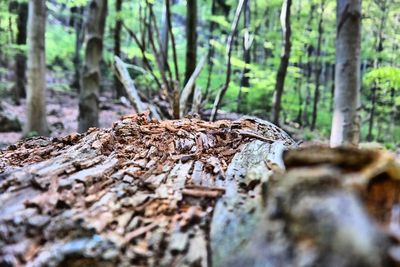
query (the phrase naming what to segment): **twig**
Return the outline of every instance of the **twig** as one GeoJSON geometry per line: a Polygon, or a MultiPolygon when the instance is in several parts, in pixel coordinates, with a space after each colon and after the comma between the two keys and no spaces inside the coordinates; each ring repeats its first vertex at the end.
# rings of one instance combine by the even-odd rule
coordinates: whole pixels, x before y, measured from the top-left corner
{"type": "Polygon", "coordinates": [[[242,130],[238,130],[234,132],[236,132],[241,135],[244,136],[245,136],[258,139],[265,142],[272,143],[276,141],[276,140],[268,138],[265,137],[255,133],[247,131],[242,130]]]}
{"type": "Polygon", "coordinates": [[[197,197],[212,198],[216,198],[220,197],[223,193],[223,192],[215,190],[210,190],[204,191],[206,190],[192,189],[183,189],[182,192],[182,194],[186,196],[197,197]]]}
{"type": "Polygon", "coordinates": [[[156,221],[146,226],[141,227],[131,232],[126,234],[124,238],[124,244],[126,244],[130,242],[134,239],[152,230],[157,227],[158,227],[159,223],[156,221]]]}

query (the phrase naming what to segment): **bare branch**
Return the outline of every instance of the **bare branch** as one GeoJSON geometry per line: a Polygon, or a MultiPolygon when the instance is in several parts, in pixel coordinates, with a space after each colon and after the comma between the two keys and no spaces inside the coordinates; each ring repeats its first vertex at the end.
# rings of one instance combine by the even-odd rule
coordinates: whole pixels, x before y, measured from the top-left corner
{"type": "Polygon", "coordinates": [[[187,83],[182,91],[180,98],[180,116],[182,117],[185,110],[186,104],[188,100],[190,95],[193,93],[194,89],[194,85],[196,80],[200,74],[205,64],[207,58],[206,54],[201,60],[192,74],[187,83]]]}
{"type": "Polygon", "coordinates": [[[231,32],[228,38],[227,55],[227,70],[225,83],[220,89],[215,100],[214,104],[210,118],[210,121],[214,121],[216,117],[219,107],[223,97],[225,94],[229,86],[231,78],[231,58],[233,45],[237,31],[238,26],[240,17],[241,14],[245,3],[248,1],[246,0],[240,0],[237,7],[235,14],[235,15],[231,28],[231,32]]]}

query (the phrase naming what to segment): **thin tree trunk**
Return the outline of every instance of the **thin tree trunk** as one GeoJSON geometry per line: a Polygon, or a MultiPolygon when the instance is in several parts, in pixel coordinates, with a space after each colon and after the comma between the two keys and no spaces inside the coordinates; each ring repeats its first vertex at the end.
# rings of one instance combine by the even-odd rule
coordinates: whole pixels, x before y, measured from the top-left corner
{"type": "Polygon", "coordinates": [[[245,7],[244,8],[244,21],[245,33],[243,39],[243,58],[246,65],[244,67],[242,73],[240,84],[239,92],[237,100],[237,112],[240,113],[241,111],[241,107],[243,103],[246,99],[246,92],[242,92],[242,88],[249,88],[250,84],[248,75],[249,71],[248,64],[250,64],[251,60],[251,50],[250,50],[252,43],[252,39],[251,37],[249,27],[250,29],[250,16],[251,12],[250,7],[250,0],[248,0],[245,7]]]}
{"type": "Polygon", "coordinates": [[[80,77],[81,61],[81,57],[80,53],[82,46],[82,38],[83,18],[84,8],[82,7],[75,7],[72,15],[74,16],[73,24],[75,31],[75,47],[73,63],[74,65],[74,81],[73,81],[71,86],[75,88],[78,92],[81,90],[80,85],[80,77]]]}
{"type": "MultiPolygon", "coordinates": [[[[172,31],[172,20],[171,18],[172,16],[170,8],[171,6],[170,1],[172,0],[166,0],[166,10],[167,20],[169,35],[171,39],[172,50],[173,54],[173,58],[175,74],[175,78],[177,83],[176,87],[179,87],[180,80],[179,75],[179,71],[177,55],[176,48],[175,39],[174,35],[172,31]]],[[[178,115],[179,117],[179,112],[178,115]]]]}
{"type": "Polygon", "coordinates": [[[40,135],[47,135],[48,131],[46,117],[45,94],[45,89],[46,85],[45,78],[46,69],[45,60],[45,36],[46,14],[46,8],[45,1],[39,0],[29,0],[28,23],[28,54],[27,73],[28,81],[27,104],[27,122],[25,130],[25,136],[34,132],[40,135]]]}
{"type": "Polygon", "coordinates": [[[81,132],[85,131],[91,127],[99,127],[99,102],[100,80],[100,62],[102,58],[103,40],[107,9],[107,0],[92,0],[89,2],[88,19],[86,23],[85,40],[85,57],[81,77],[81,90],[79,102],[79,120],[78,131],[81,132]]]}
{"type": "MultiPolygon", "coordinates": [[[[26,56],[24,52],[18,51],[15,56],[15,81],[14,92],[13,96],[16,103],[19,104],[20,98],[26,97],[26,92],[25,88],[26,78],[25,71],[26,73],[26,56]]],[[[27,30],[28,8],[28,3],[22,2],[18,4],[18,10],[17,27],[18,31],[16,41],[17,45],[26,45],[27,37],[27,30]]]]}
{"type": "Polygon", "coordinates": [[[184,84],[186,84],[190,78],[196,67],[197,43],[197,34],[196,30],[197,24],[197,0],[188,0],[187,3],[186,31],[186,40],[187,38],[186,47],[186,58],[185,79],[184,84]]]}
{"type": "Polygon", "coordinates": [[[331,90],[330,107],[330,112],[333,112],[334,106],[334,100],[335,84],[335,64],[333,64],[331,68],[331,90]]]}
{"type": "Polygon", "coordinates": [[[360,83],[360,52],[361,30],[361,0],[337,0],[337,26],[336,49],[335,91],[334,108],[331,137],[331,145],[336,146],[346,144],[357,145],[359,141],[360,125],[360,118],[358,114],[360,83]]]}
{"type": "Polygon", "coordinates": [[[314,94],[313,109],[311,125],[312,132],[315,128],[317,120],[318,108],[318,104],[320,95],[320,91],[319,87],[320,87],[321,65],[320,59],[323,30],[323,23],[325,4],[325,0],[321,0],[320,9],[320,15],[318,23],[318,36],[317,47],[315,63],[315,89],[314,94]]]}
{"type": "Polygon", "coordinates": [[[166,0],[166,11],[169,37],[171,38],[172,54],[173,58],[175,75],[175,79],[172,90],[173,90],[173,97],[172,95],[173,103],[173,117],[175,118],[179,118],[180,116],[179,104],[180,92],[180,82],[179,71],[177,53],[176,48],[175,37],[172,30],[172,14],[170,9],[171,5],[170,4],[170,0],[166,0]]]}
{"type": "MultiPolygon", "coordinates": [[[[302,117],[302,121],[304,126],[308,126],[309,124],[309,115],[308,117],[309,111],[309,106],[311,95],[310,88],[312,72],[312,63],[311,59],[314,49],[314,48],[311,42],[309,44],[305,45],[305,48],[307,52],[307,69],[306,90],[306,94],[304,98],[305,99],[304,104],[302,117]]],[[[317,6],[314,4],[311,5],[307,24],[307,31],[309,36],[310,34],[313,28],[311,28],[314,17],[314,12],[317,6]]]]}
{"type": "MultiPolygon", "coordinates": [[[[196,32],[197,24],[197,0],[188,0],[187,3],[186,31],[187,42],[186,43],[186,58],[185,79],[184,84],[186,85],[193,73],[196,67],[197,63],[196,56],[197,58],[197,30],[196,32]]],[[[189,96],[186,107],[189,108],[192,106],[193,94],[194,89],[191,89],[191,93],[189,96]]]]}
{"type": "MultiPolygon", "coordinates": [[[[302,115],[303,111],[302,106],[303,101],[302,90],[303,75],[301,73],[297,79],[296,86],[297,84],[296,89],[298,97],[299,104],[298,105],[298,114],[296,120],[300,127],[301,126],[303,125],[302,120],[302,115]]],[[[299,62],[299,64],[298,65],[300,69],[302,66],[302,58],[300,55],[299,62]]]]}
{"type": "Polygon", "coordinates": [[[372,135],[373,127],[373,123],[374,123],[376,107],[377,93],[378,88],[377,88],[375,84],[371,90],[371,108],[368,124],[368,130],[367,141],[371,142],[373,139],[373,133],[372,135]]]}
{"type": "MultiPolygon", "coordinates": [[[[122,57],[121,56],[121,40],[122,20],[121,15],[123,0],[116,0],[115,3],[115,10],[117,14],[117,18],[115,23],[114,34],[114,56],[122,57]]],[[[119,98],[125,95],[122,83],[120,81],[117,76],[114,75],[114,85],[116,92],[116,97],[119,98]]]]}
{"type": "MultiPolygon", "coordinates": [[[[214,47],[211,43],[211,40],[215,39],[214,38],[214,30],[216,25],[217,24],[213,21],[210,22],[209,31],[209,45],[207,57],[208,69],[207,81],[206,86],[206,92],[205,94],[207,99],[209,90],[211,83],[211,79],[213,67],[213,61],[212,61],[215,51],[214,47]]],[[[216,0],[212,0],[211,13],[212,16],[216,14],[216,0]]]]}
{"type": "Polygon", "coordinates": [[[233,46],[237,32],[237,30],[240,18],[243,8],[247,1],[248,0],[240,0],[237,7],[235,14],[235,15],[231,28],[231,32],[228,38],[227,45],[227,69],[225,82],[223,86],[222,86],[217,94],[213,107],[210,118],[210,121],[214,121],[216,118],[220,104],[229,86],[231,78],[231,59],[233,46]]]}
{"type": "Polygon", "coordinates": [[[164,56],[161,67],[160,71],[163,72],[164,72],[168,61],[168,57],[169,31],[167,20],[167,16],[166,7],[165,4],[163,7],[161,23],[161,30],[160,34],[161,44],[161,48],[163,52],[164,56]]]}
{"type": "MultiPolygon", "coordinates": [[[[386,4],[386,0],[381,2],[377,2],[378,7],[379,6],[381,13],[380,21],[378,31],[376,37],[375,44],[375,48],[376,56],[373,63],[373,68],[377,69],[381,65],[382,59],[381,53],[384,48],[383,44],[384,40],[383,37],[383,33],[387,15],[386,10],[387,9],[386,4]]],[[[375,84],[371,90],[371,110],[369,115],[368,130],[367,140],[370,142],[374,139],[372,132],[373,131],[374,123],[376,112],[376,107],[378,100],[378,91],[380,88],[375,84]]]]}
{"type": "Polygon", "coordinates": [[[281,107],[281,101],[284,89],[285,77],[286,77],[287,69],[289,63],[291,47],[291,38],[290,11],[292,0],[285,0],[282,7],[281,16],[281,20],[283,39],[281,59],[279,68],[277,74],[274,98],[272,114],[272,119],[275,124],[279,125],[279,119],[281,107]]]}
{"type": "Polygon", "coordinates": [[[10,1],[8,7],[8,25],[7,34],[10,36],[8,37],[9,43],[14,43],[14,36],[13,25],[12,12],[15,6],[18,5],[18,2],[10,1]]]}

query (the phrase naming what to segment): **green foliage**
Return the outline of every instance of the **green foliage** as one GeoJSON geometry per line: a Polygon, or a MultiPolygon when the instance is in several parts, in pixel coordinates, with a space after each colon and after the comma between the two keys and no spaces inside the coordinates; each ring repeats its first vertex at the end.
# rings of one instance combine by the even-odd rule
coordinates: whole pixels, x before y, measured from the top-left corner
{"type": "Polygon", "coordinates": [[[364,76],[364,81],[366,85],[370,87],[372,86],[376,86],[380,88],[395,88],[396,90],[400,90],[400,68],[392,67],[380,67],[382,68],[373,69],[364,76]]]}
{"type": "Polygon", "coordinates": [[[57,25],[48,24],[46,32],[46,63],[50,68],[54,68],[56,65],[61,66],[65,70],[73,70],[73,64],[72,60],[74,55],[75,49],[75,34],[71,31],[65,30],[63,26],[57,25]],[[59,33],[62,32],[62,34],[59,33]]]}

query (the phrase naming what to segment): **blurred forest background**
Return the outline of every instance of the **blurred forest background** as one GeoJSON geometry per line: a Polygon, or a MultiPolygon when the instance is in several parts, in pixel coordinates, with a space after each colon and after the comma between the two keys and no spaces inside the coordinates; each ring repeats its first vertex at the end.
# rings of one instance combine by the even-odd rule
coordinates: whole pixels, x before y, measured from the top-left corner
{"type": "MultiPolygon", "coordinates": [[[[110,0],[106,1],[68,0],[31,1],[45,3],[45,48],[47,121],[52,136],[77,131],[79,122],[85,119],[78,112],[78,106],[88,114],[92,112],[90,95],[82,92],[82,69],[91,69],[100,55],[100,126],[107,127],[120,115],[133,112],[128,99],[135,100],[135,94],[128,96],[119,78],[136,90],[141,100],[134,110],[140,110],[141,101],[145,102],[162,118],[175,118],[197,112],[207,119],[214,116],[216,103],[222,117],[237,116],[234,114],[249,114],[273,121],[304,140],[329,140],[332,122],[335,72],[336,0],[250,0],[244,1],[222,0],[110,0]],[[284,54],[288,60],[287,71],[283,77],[281,108],[276,108],[276,90],[283,76],[278,73],[284,63],[284,54]],[[98,2],[98,14],[90,14],[92,2],[98,2]],[[125,66],[133,81],[126,81],[125,66]],[[119,71],[115,67],[115,61],[121,63],[119,71]],[[88,37],[90,26],[93,36],[88,37]]],[[[361,140],[383,142],[387,148],[395,148],[400,140],[400,2],[396,0],[363,0],[362,5],[361,66],[361,107],[361,140]]],[[[38,23],[38,19],[28,20],[28,0],[0,1],[0,96],[2,112],[15,117],[23,124],[29,119],[25,111],[27,86],[26,76],[29,47],[28,40],[30,23],[38,23]]],[[[14,142],[21,137],[20,129],[14,125],[1,134],[0,143],[14,142]]],[[[95,86],[96,79],[86,81],[86,86],[95,86]]],[[[96,125],[79,125],[80,131],[96,125]]],[[[27,136],[39,133],[28,129],[27,136]]]]}

